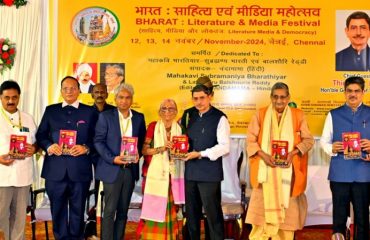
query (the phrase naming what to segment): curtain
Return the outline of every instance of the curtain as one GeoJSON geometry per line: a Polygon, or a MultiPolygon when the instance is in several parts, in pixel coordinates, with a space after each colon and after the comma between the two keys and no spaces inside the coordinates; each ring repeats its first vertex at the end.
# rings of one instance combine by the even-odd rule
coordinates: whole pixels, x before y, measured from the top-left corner
{"type": "Polygon", "coordinates": [[[8,38],[16,44],[16,54],[13,68],[4,72],[0,77],[0,82],[11,79],[17,81],[21,89],[21,98],[18,108],[32,115],[38,124],[47,101],[48,87],[47,80],[48,64],[47,66],[48,48],[47,30],[48,26],[48,0],[30,0],[27,5],[19,7],[18,9],[14,6],[10,7],[4,6],[0,6],[0,38],[8,38]]]}

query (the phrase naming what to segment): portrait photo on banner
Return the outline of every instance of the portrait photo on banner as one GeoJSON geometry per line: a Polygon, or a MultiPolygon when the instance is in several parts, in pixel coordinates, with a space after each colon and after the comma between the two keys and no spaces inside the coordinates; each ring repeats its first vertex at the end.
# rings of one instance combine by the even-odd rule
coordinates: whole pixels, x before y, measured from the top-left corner
{"type": "Polygon", "coordinates": [[[335,71],[370,71],[370,51],[369,46],[370,30],[370,10],[336,10],[336,33],[335,40],[336,38],[335,51],[335,71]]]}
{"type": "Polygon", "coordinates": [[[100,63],[100,82],[107,85],[108,94],[109,93],[114,93],[114,89],[122,82],[125,82],[125,64],[123,63],[100,63]]]}
{"type": "Polygon", "coordinates": [[[81,93],[91,93],[93,87],[97,82],[97,63],[73,63],[73,76],[79,80],[81,93]]]}

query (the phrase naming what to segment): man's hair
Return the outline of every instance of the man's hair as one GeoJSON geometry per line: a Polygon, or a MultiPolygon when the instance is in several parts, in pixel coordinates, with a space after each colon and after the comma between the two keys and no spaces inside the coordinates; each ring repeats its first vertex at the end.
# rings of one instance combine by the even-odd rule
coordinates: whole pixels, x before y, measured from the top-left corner
{"type": "Polygon", "coordinates": [[[66,79],[70,79],[75,80],[78,86],[78,89],[80,89],[80,83],[79,82],[75,77],[71,76],[66,76],[62,79],[61,84],[61,89],[63,84],[63,83],[66,79]]]}
{"type": "Polygon", "coordinates": [[[289,90],[289,89],[288,85],[282,82],[277,82],[272,86],[270,96],[273,96],[273,92],[278,89],[282,89],[286,90],[287,94],[290,95],[289,90]]]}
{"type": "Polygon", "coordinates": [[[356,84],[360,86],[361,90],[364,90],[365,84],[365,82],[363,78],[362,77],[354,76],[352,77],[350,77],[346,79],[344,85],[344,89],[346,90],[349,85],[352,84],[356,84]]]}
{"type": "Polygon", "coordinates": [[[96,87],[101,86],[105,89],[106,93],[107,91],[107,85],[103,83],[97,83],[93,86],[92,90],[94,90],[96,87]]]}
{"type": "Polygon", "coordinates": [[[3,82],[0,87],[0,95],[4,94],[3,93],[3,91],[10,89],[14,89],[18,91],[18,94],[21,94],[21,91],[19,86],[17,82],[13,80],[7,80],[3,82]]]}
{"type": "Polygon", "coordinates": [[[196,85],[191,91],[193,96],[194,92],[203,92],[207,95],[209,96],[209,95],[213,94],[213,93],[212,89],[207,87],[203,85],[196,85]]]}
{"type": "Polygon", "coordinates": [[[368,14],[364,12],[360,11],[355,11],[357,12],[354,12],[350,15],[347,17],[346,23],[346,27],[349,28],[350,21],[353,19],[365,19],[366,23],[367,22],[369,28],[370,26],[370,18],[368,14]]]}
{"type": "Polygon", "coordinates": [[[124,76],[124,72],[123,67],[118,64],[110,64],[106,65],[105,69],[109,68],[113,68],[117,69],[117,75],[120,76],[124,76]]]}
{"type": "Polygon", "coordinates": [[[118,87],[114,89],[115,98],[118,94],[118,93],[122,91],[123,90],[125,90],[131,94],[132,97],[134,94],[134,89],[132,85],[130,84],[125,83],[121,83],[118,87]]]}

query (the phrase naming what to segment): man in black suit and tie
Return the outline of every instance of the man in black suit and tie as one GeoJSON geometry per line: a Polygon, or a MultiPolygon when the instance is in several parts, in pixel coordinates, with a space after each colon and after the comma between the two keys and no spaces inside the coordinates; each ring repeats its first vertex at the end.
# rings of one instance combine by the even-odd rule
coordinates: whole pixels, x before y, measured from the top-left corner
{"type": "Polygon", "coordinates": [[[132,86],[122,82],[115,90],[115,100],[117,108],[112,110],[108,110],[100,113],[98,121],[96,125],[94,143],[96,149],[100,156],[96,171],[96,178],[103,182],[105,196],[104,200],[105,202],[104,213],[102,223],[102,240],[119,240],[124,239],[125,226],[127,221],[127,213],[134,187],[134,183],[139,179],[139,168],[138,164],[139,154],[141,157],[141,152],[145,136],[145,124],[144,115],[131,109],[133,99],[134,91],[132,86]],[[138,137],[137,146],[138,153],[135,162],[127,161],[126,157],[121,155],[121,148],[122,136],[133,137],[138,137]]]}
{"type": "Polygon", "coordinates": [[[92,164],[89,153],[93,146],[93,142],[94,130],[98,114],[92,107],[79,103],[78,98],[80,91],[78,79],[67,75],[61,82],[61,94],[64,100],[62,103],[54,104],[47,107],[45,111],[36,135],[37,143],[46,153],[41,175],[45,180],[45,187],[51,203],[51,208],[53,223],[53,230],[55,239],[62,240],[83,239],[84,219],[84,214],[85,204],[92,176],[92,164]],[[74,146],[70,150],[70,155],[66,155],[62,154],[62,149],[59,144],[60,130],[69,130],[76,131],[76,141],[74,146]]]}

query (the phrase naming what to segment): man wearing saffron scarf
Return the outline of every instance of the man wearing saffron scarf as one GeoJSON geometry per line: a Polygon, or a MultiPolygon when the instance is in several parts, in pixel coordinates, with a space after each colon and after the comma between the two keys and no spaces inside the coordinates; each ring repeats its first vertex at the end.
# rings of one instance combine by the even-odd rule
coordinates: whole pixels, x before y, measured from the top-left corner
{"type": "Polygon", "coordinates": [[[246,222],[252,224],[252,230],[248,239],[255,240],[294,240],[294,231],[303,228],[305,218],[307,210],[307,203],[304,191],[306,186],[307,176],[307,152],[312,148],[314,141],[302,111],[296,108],[290,108],[288,105],[290,99],[289,88],[285,83],[278,82],[273,85],[271,92],[271,104],[268,106],[259,110],[252,118],[248,128],[247,147],[247,151],[250,162],[250,170],[251,182],[253,189],[247,214],[246,222]],[[287,143],[288,154],[286,160],[286,166],[282,167],[276,166],[276,161],[272,153],[272,141],[278,141],[287,143]]]}

